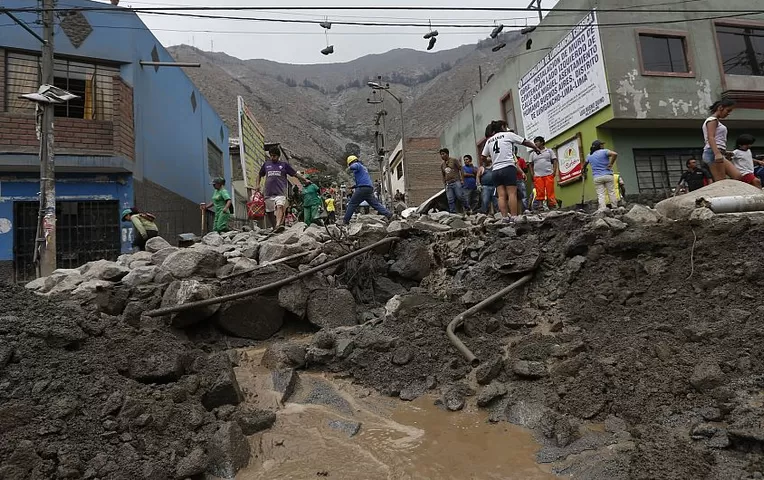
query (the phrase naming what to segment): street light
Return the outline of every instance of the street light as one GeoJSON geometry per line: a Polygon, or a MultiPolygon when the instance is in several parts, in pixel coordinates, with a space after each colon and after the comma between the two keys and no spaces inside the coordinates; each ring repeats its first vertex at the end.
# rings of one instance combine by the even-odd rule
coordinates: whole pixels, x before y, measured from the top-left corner
{"type": "MultiPolygon", "coordinates": [[[[404,170],[404,194],[410,195],[409,186],[410,183],[409,178],[409,173],[407,169],[406,147],[405,140],[405,122],[403,108],[403,100],[391,91],[389,84],[382,85],[381,82],[374,82],[370,81],[366,84],[374,90],[379,90],[385,92],[398,102],[400,111],[401,129],[401,144],[402,146],[401,150],[403,170],[404,170]]],[[[381,80],[381,76],[377,78],[381,80]]]]}

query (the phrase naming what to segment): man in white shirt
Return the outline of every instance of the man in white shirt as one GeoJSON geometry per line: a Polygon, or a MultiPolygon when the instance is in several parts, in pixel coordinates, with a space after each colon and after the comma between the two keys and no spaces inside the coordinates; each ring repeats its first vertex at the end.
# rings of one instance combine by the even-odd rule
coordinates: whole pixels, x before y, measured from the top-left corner
{"type": "Polygon", "coordinates": [[[545,139],[539,136],[534,139],[535,145],[541,153],[532,153],[529,158],[530,164],[530,171],[533,178],[533,184],[536,191],[535,202],[538,207],[542,207],[545,200],[549,208],[555,208],[557,204],[555,193],[555,179],[557,175],[558,167],[558,160],[554,151],[545,146],[545,139]]]}
{"type": "Polygon", "coordinates": [[[517,182],[517,163],[514,151],[516,144],[525,146],[540,154],[536,146],[519,135],[509,131],[507,123],[502,120],[492,121],[486,129],[486,134],[491,136],[486,142],[481,155],[480,164],[482,166],[484,159],[488,157],[492,158],[492,165],[493,179],[497,189],[499,209],[505,222],[513,223],[518,213],[517,182]]]}

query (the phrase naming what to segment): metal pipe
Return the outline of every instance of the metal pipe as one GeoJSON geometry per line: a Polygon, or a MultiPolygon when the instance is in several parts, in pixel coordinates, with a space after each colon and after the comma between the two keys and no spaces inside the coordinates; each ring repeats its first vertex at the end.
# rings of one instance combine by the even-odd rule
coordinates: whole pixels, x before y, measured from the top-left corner
{"type": "Polygon", "coordinates": [[[533,276],[533,271],[512,284],[484,300],[476,305],[454,317],[447,327],[446,332],[450,341],[465,358],[472,367],[476,367],[481,363],[471,351],[454,333],[455,329],[461,326],[466,318],[477,313],[515,289],[523,285],[531,280],[533,276]]]}
{"type": "Polygon", "coordinates": [[[270,290],[278,288],[333,266],[337,265],[361,254],[374,249],[380,246],[397,241],[398,237],[388,237],[366,247],[360,249],[328,262],[290,277],[265,285],[232,294],[212,298],[186,304],[162,308],[150,311],[145,314],[150,317],[155,317],[190,310],[197,308],[218,304],[254,295],[270,290]]]}
{"type": "Polygon", "coordinates": [[[700,197],[696,201],[697,206],[710,208],[716,214],[726,213],[764,211],[764,194],[757,195],[744,195],[709,198],[700,197]]]}

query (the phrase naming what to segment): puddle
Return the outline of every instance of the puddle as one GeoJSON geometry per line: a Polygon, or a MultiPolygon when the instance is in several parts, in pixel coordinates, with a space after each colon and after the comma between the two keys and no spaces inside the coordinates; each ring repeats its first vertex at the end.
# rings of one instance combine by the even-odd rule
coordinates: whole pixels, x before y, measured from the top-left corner
{"type": "MultiPolygon", "coordinates": [[[[484,411],[447,412],[434,405],[434,397],[422,397],[411,403],[377,395],[343,380],[302,372],[299,390],[277,413],[277,421],[272,429],[251,438],[254,456],[249,466],[235,477],[239,480],[291,479],[312,479],[316,478],[380,480],[468,480],[535,480],[559,478],[535,463],[535,454],[539,448],[527,430],[506,423],[489,424],[484,411]]],[[[246,390],[261,387],[264,371],[255,362],[258,355],[250,351],[249,361],[236,371],[246,390]]],[[[270,396],[260,393],[247,396],[258,404],[272,401],[270,396]]]]}

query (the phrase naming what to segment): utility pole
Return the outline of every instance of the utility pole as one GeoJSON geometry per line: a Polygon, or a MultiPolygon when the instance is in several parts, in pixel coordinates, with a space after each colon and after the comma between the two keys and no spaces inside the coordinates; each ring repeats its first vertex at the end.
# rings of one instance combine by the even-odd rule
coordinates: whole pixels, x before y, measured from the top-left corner
{"type": "MultiPolygon", "coordinates": [[[[56,268],[56,203],[54,157],[54,103],[45,103],[38,106],[42,109],[42,115],[40,129],[40,210],[38,231],[43,237],[38,236],[40,256],[39,261],[39,271],[41,276],[49,276],[56,268]]],[[[40,82],[44,85],[54,85],[54,6],[55,0],[43,0],[42,19],[44,42],[42,46],[41,65],[42,77],[40,82]]]]}

